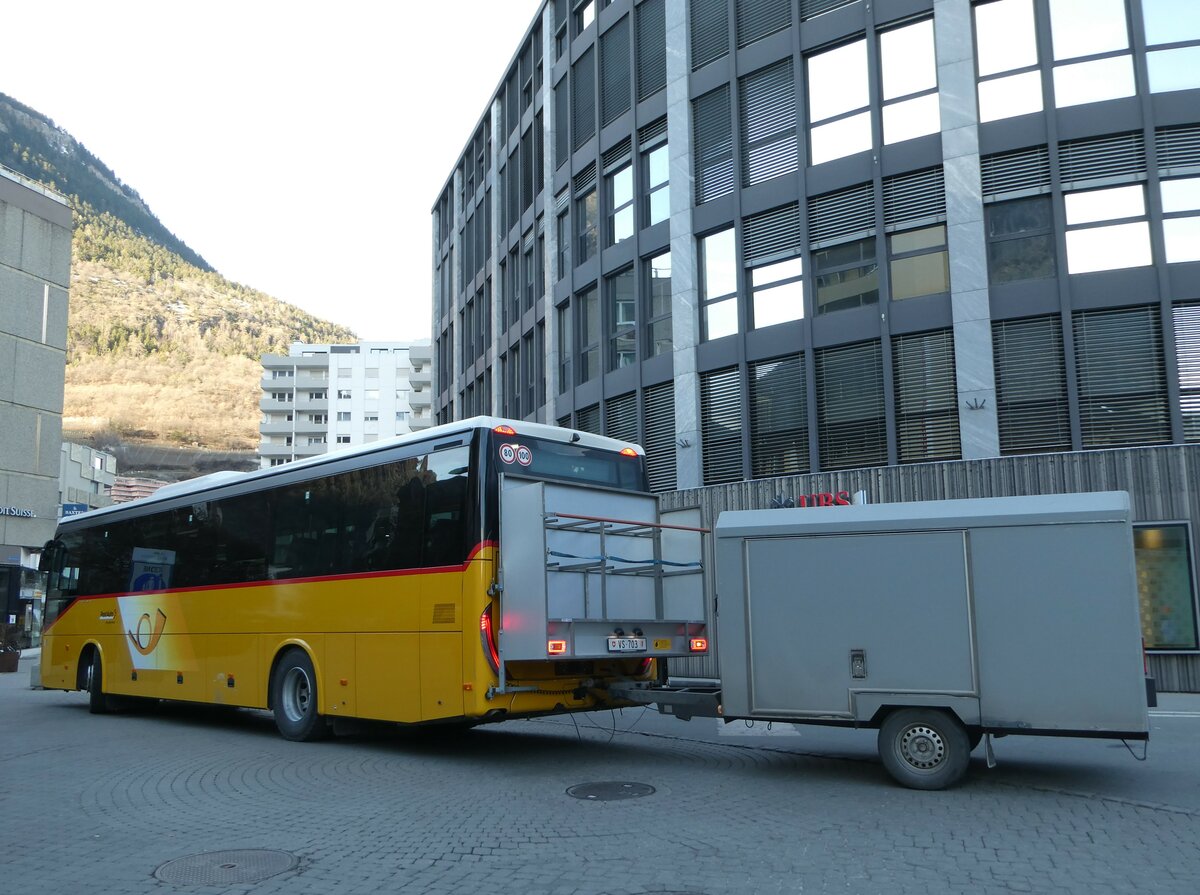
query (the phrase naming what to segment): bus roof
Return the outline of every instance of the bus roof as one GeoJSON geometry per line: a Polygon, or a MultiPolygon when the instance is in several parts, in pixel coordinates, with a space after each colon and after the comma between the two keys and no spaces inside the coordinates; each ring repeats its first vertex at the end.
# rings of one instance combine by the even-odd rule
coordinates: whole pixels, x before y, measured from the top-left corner
{"type": "Polygon", "coordinates": [[[314,468],[359,457],[365,457],[397,447],[460,435],[479,430],[492,430],[500,426],[510,426],[519,437],[523,435],[589,447],[617,451],[631,447],[643,456],[645,451],[638,445],[586,432],[537,423],[486,416],[475,417],[449,423],[371,443],[346,447],[272,467],[246,472],[221,471],[162,486],[149,496],[59,519],[59,523],[87,522],[96,518],[208,492],[233,484],[246,484],[299,470],[314,468]]]}

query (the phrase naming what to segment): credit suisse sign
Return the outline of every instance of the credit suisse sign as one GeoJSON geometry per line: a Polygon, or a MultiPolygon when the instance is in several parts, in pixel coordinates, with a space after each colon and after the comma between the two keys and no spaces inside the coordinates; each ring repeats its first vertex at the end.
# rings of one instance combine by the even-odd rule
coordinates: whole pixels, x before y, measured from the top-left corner
{"type": "Polygon", "coordinates": [[[12,506],[0,506],[0,516],[5,516],[27,518],[34,518],[34,511],[31,509],[12,506]]]}

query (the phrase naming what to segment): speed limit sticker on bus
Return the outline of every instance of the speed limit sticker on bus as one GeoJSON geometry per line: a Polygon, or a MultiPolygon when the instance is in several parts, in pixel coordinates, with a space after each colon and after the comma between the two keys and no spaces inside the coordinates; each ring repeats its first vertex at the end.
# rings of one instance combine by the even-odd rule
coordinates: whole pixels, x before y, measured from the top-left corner
{"type": "Polygon", "coordinates": [[[527,467],[531,465],[532,461],[532,452],[526,445],[518,445],[516,451],[516,461],[522,466],[527,467]]]}
{"type": "Polygon", "coordinates": [[[499,451],[500,460],[506,464],[513,464],[517,458],[517,449],[511,444],[501,444],[499,451]]]}

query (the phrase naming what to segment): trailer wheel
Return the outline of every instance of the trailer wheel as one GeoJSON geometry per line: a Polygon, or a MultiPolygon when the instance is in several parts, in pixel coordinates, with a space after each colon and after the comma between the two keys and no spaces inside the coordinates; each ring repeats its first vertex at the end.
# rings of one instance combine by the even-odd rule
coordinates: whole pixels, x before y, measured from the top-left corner
{"type": "Polygon", "coordinates": [[[315,672],[309,656],[302,649],[289,649],[279,661],[271,680],[271,703],[277,728],[285,739],[293,741],[314,741],[326,737],[330,731],[327,720],[318,713],[318,694],[315,672]]]}
{"type": "Polygon", "coordinates": [[[909,788],[925,790],[940,790],[956,784],[965,775],[971,750],[966,729],[957,718],[945,711],[934,709],[900,709],[888,715],[880,729],[878,741],[878,750],[884,766],[896,781],[909,788]]]}

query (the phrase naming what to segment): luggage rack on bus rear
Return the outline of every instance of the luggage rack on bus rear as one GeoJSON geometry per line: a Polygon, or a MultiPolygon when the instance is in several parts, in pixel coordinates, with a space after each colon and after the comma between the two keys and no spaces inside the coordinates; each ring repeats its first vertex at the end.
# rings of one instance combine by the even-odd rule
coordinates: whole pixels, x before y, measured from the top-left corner
{"type": "Polygon", "coordinates": [[[524,689],[507,684],[504,665],[516,661],[654,658],[695,655],[707,649],[707,609],[703,580],[703,536],[708,530],[699,526],[699,509],[673,511],[664,522],[655,495],[502,476],[500,505],[499,632],[500,685],[488,693],[496,695],[524,689]]]}

